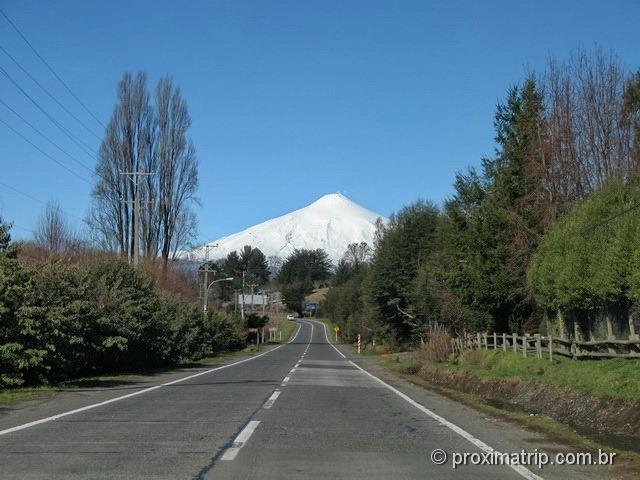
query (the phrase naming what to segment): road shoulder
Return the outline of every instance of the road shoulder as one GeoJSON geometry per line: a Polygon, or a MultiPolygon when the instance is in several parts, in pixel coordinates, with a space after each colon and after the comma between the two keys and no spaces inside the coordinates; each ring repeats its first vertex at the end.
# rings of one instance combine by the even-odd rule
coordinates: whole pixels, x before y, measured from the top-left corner
{"type": "MultiPolygon", "coordinates": [[[[400,373],[391,370],[381,365],[379,355],[357,355],[350,346],[336,345],[347,358],[425,407],[472,434],[500,452],[514,453],[523,450],[527,452],[542,451],[550,454],[576,452],[595,451],[592,447],[576,440],[578,436],[571,438],[551,434],[546,430],[529,425],[523,425],[517,417],[504,414],[498,409],[482,409],[470,401],[466,401],[462,396],[450,395],[446,392],[435,390],[425,382],[418,383],[403,377],[400,373]]],[[[545,478],[585,478],[590,479],[613,478],[637,478],[638,464],[636,456],[617,458],[613,467],[593,466],[547,466],[541,470],[530,466],[532,472],[545,478]]],[[[474,450],[469,444],[469,453],[474,450]]]]}

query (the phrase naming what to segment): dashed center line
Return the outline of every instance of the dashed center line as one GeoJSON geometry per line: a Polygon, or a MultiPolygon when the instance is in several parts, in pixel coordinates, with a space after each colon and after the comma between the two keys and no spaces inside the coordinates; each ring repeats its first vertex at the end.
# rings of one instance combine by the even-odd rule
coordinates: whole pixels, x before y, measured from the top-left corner
{"type": "Polygon", "coordinates": [[[273,393],[265,403],[263,408],[266,409],[270,409],[274,403],[281,393],[281,391],[276,389],[273,393]]]}
{"type": "Polygon", "coordinates": [[[222,461],[230,461],[235,459],[240,450],[246,443],[254,432],[257,427],[260,423],[260,421],[252,420],[245,427],[238,435],[235,439],[231,447],[227,449],[221,458],[222,461]]]}
{"type": "MultiPolygon", "coordinates": [[[[238,435],[231,446],[225,451],[221,458],[222,461],[231,461],[235,459],[238,454],[240,449],[243,447],[259,425],[260,421],[252,420],[245,427],[238,435]]],[[[303,353],[289,373],[282,381],[281,386],[285,386],[290,380],[292,375],[300,365],[310,346],[313,339],[314,328],[314,324],[309,322],[303,322],[311,326],[311,332],[309,341],[303,353]]],[[[262,409],[270,409],[282,392],[276,389],[267,400],[262,407],[262,409]]],[[[299,327],[298,332],[301,331],[299,327]]]]}

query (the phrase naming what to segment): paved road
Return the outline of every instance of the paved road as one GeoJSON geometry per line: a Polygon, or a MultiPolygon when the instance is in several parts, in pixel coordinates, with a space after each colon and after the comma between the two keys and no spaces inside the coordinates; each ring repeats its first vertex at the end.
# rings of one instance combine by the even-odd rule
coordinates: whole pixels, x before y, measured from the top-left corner
{"type": "Polygon", "coordinates": [[[517,453],[525,441],[522,432],[506,432],[503,426],[433,394],[410,391],[408,396],[348,360],[328,339],[326,330],[322,323],[302,321],[292,341],[256,357],[233,363],[223,368],[183,373],[160,386],[133,386],[87,393],[86,397],[52,400],[0,417],[0,478],[203,478],[226,479],[252,478],[271,479],[303,478],[396,479],[439,478],[476,479],[567,478],[567,470],[543,470],[495,466],[459,467],[433,465],[429,457],[434,448],[454,452],[480,453],[490,447],[517,453]]]}

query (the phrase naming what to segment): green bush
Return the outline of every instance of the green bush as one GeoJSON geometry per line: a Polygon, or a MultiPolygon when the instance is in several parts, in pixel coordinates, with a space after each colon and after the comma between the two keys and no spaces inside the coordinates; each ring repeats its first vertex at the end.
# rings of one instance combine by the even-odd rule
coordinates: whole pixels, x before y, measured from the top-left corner
{"type": "Polygon", "coordinates": [[[639,241],[640,227],[637,212],[626,211],[640,202],[640,188],[626,186],[620,182],[610,182],[594,195],[579,205],[568,215],[551,228],[543,238],[529,268],[528,280],[540,305],[551,310],[589,310],[614,304],[626,303],[640,299],[640,275],[638,267],[640,259],[640,246],[639,241]]]}
{"type": "Polygon", "coordinates": [[[155,290],[152,278],[130,267],[125,261],[113,256],[104,256],[92,259],[81,265],[72,265],[54,260],[28,266],[15,259],[0,254],[0,387],[53,383],[77,377],[173,364],[183,361],[195,360],[220,351],[243,347],[245,340],[244,328],[234,319],[211,312],[204,318],[198,306],[170,298],[155,290]]]}

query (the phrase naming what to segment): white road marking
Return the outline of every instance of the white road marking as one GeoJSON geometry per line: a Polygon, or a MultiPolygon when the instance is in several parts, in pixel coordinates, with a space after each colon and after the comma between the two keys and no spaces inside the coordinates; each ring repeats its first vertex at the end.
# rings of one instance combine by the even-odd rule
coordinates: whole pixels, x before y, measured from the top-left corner
{"type": "Polygon", "coordinates": [[[290,376],[294,373],[302,361],[310,346],[313,339],[314,328],[314,324],[310,322],[306,321],[301,321],[301,323],[305,323],[311,326],[311,330],[310,337],[309,341],[303,353],[300,358],[292,369],[290,370],[289,375],[284,378],[280,386],[285,386],[290,380],[290,376]]]}
{"type": "Polygon", "coordinates": [[[297,337],[301,329],[300,324],[298,324],[298,328],[294,337],[285,344],[280,345],[266,352],[249,358],[201,372],[148,388],[101,402],[89,405],[48,417],[23,424],[0,431],[0,436],[29,428],[35,426],[89,410],[153,391],[160,388],[172,385],[207,374],[247,362],[251,361],[273,352],[294,341],[297,337]]]}
{"type": "Polygon", "coordinates": [[[264,409],[268,409],[272,407],[275,401],[279,396],[282,392],[278,390],[275,390],[266,402],[265,401],[264,409]]]}
{"type": "Polygon", "coordinates": [[[245,427],[238,435],[235,439],[231,447],[227,449],[221,458],[222,461],[230,461],[235,459],[240,450],[246,443],[254,432],[258,425],[259,425],[260,421],[251,420],[245,427]]]}
{"type": "MultiPolygon", "coordinates": [[[[496,450],[460,427],[450,422],[444,418],[425,407],[397,389],[382,380],[364,369],[352,361],[348,361],[358,369],[376,381],[396,394],[416,408],[432,418],[442,425],[448,428],[464,438],[486,453],[497,452],[496,450]]],[[[543,478],[535,474],[523,466],[519,465],[508,465],[514,470],[523,477],[529,480],[544,480],[543,478]]],[[[343,358],[347,357],[335,347],[328,337],[326,324],[323,322],[326,340],[343,358]]]]}

